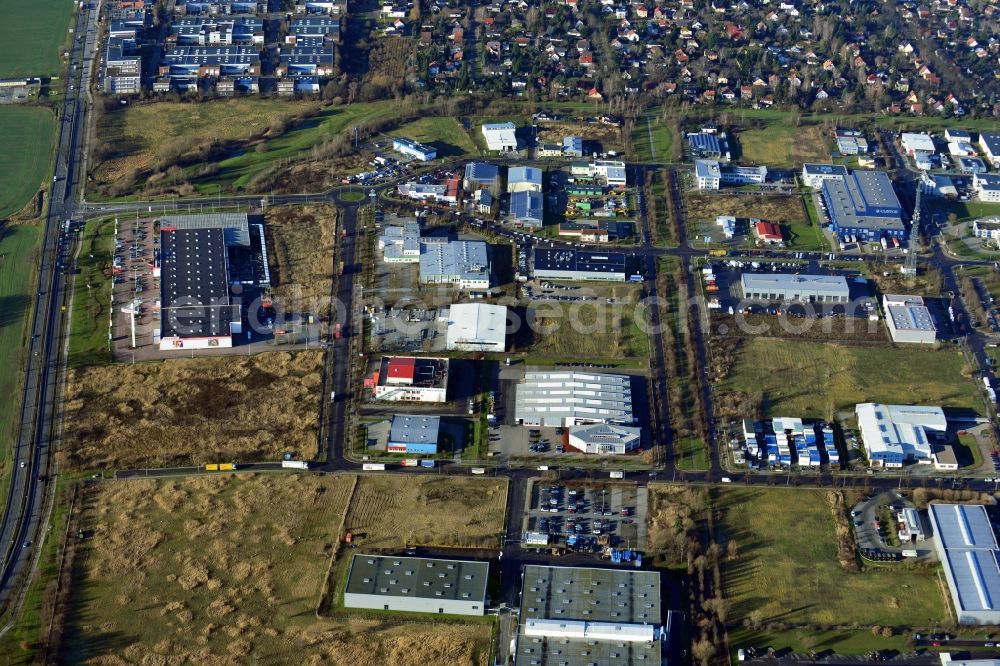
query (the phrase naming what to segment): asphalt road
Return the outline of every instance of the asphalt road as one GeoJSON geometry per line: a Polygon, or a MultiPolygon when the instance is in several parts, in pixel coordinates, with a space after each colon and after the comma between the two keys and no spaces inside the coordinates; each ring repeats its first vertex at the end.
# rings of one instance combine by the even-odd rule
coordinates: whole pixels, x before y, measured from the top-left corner
{"type": "Polygon", "coordinates": [[[31,336],[21,405],[20,426],[14,446],[10,487],[4,508],[0,539],[3,549],[3,561],[0,567],[0,606],[8,604],[18,581],[29,569],[45,516],[51,445],[58,423],[54,418],[59,408],[58,379],[64,363],[62,332],[64,295],[63,274],[55,269],[62,221],[74,213],[74,200],[83,176],[79,168],[86,125],[86,105],[81,92],[89,89],[91,82],[89,63],[93,61],[96,33],[87,29],[96,25],[97,9],[77,14],[74,34],[84,40],[74,39],[70,54],[66,94],[59,116],[59,127],[54,180],[50,191],[49,210],[46,220],[39,274],[39,294],[32,316],[31,336]]]}
{"type": "Polygon", "coordinates": [[[336,299],[333,303],[338,307],[343,307],[344,319],[340,339],[332,339],[328,351],[327,371],[328,389],[333,392],[329,413],[326,465],[325,469],[331,471],[350,467],[342,455],[341,445],[346,445],[349,435],[349,416],[348,409],[351,403],[350,371],[352,338],[362,332],[353,330],[352,325],[355,320],[354,301],[355,284],[354,277],[361,273],[362,267],[356,263],[357,239],[364,237],[358,235],[358,218],[359,207],[356,203],[342,206],[342,224],[346,235],[341,238],[339,260],[343,262],[343,273],[336,281],[336,299]]]}

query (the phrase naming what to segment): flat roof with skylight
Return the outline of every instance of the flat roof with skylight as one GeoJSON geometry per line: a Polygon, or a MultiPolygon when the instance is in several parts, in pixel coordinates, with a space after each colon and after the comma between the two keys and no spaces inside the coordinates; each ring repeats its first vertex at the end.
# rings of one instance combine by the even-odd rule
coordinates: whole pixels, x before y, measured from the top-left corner
{"type": "Polygon", "coordinates": [[[652,666],[660,663],[662,652],[660,643],[662,614],[660,575],[655,571],[526,565],[523,570],[519,630],[516,649],[516,664],[564,664],[568,666],[609,665],[631,666],[641,664],[652,666]]]}

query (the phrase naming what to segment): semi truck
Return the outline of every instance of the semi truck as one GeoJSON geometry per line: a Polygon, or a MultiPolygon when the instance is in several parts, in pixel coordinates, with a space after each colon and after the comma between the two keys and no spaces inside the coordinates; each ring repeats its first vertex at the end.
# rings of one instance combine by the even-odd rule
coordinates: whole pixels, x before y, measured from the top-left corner
{"type": "Polygon", "coordinates": [[[299,461],[287,460],[282,462],[282,468],[307,470],[309,467],[308,462],[304,461],[299,461]]]}
{"type": "Polygon", "coordinates": [[[363,471],[385,471],[386,467],[385,463],[364,463],[362,467],[363,471]]]}

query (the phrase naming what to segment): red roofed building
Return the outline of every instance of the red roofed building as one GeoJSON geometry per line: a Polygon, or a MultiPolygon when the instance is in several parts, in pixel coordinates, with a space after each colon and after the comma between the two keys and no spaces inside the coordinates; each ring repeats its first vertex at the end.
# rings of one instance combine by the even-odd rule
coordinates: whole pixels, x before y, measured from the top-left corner
{"type": "Polygon", "coordinates": [[[399,384],[408,385],[413,383],[416,365],[416,358],[410,357],[392,357],[388,363],[388,370],[386,380],[386,384],[399,384]]]}
{"type": "Polygon", "coordinates": [[[754,233],[757,239],[768,244],[779,244],[783,243],[783,237],[780,226],[778,224],[761,221],[757,221],[754,225],[754,233]]]}
{"type": "Polygon", "coordinates": [[[448,358],[386,356],[381,358],[377,369],[364,379],[364,386],[371,391],[372,399],[384,401],[445,403],[448,378],[448,358]]]}

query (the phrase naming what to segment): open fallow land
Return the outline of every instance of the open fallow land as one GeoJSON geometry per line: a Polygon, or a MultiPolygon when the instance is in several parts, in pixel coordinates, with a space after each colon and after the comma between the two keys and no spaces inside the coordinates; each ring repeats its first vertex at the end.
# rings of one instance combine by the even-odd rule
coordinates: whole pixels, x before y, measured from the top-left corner
{"type": "Polygon", "coordinates": [[[331,558],[341,538],[342,521],[358,480],[352,476],[286,475],[223,475],[171,480],[147,480],[109,483],[87,489],[82,526],[87,536],[77,554],[69,610],[57,620],[66,627],[60,663],[68,660],[100,665],[139,664],[349,664],[360,666],[451,664],[458,666],[487,666],[491,625],[486,622],[421,622],[421,618],[365,613],[320,617],[315,613],[331,558]]]}
{"type": "Polygon", "coordinates": [[[69,372],[66,391],[63,454],[74,468],[120,468],[277,459],[286,451],[306,460],[316,457],[322,358],[320,351],[264,353],[251,356],[235,355],[75,369],[69,372]]]}

